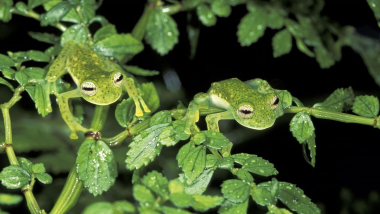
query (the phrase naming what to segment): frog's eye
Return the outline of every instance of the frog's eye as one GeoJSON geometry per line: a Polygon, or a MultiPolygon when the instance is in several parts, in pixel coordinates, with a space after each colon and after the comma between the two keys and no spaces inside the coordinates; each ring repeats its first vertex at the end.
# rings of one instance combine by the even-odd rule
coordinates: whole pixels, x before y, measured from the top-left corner
{"type": "Polygon", "coordinates": [[[237,114],[243,119],[247,119],[252,118],[253,114],[254,114],[254,110],[253,110],[252,106],[248,105],[242,105],[242,107],[241,105],[237,111],[237,114]]]}
{"type": "Polygon", "coordinates": [[[121,72],[117,72],[114,76],[113,78],[113,82],[115,86],[120,87],[122,84],[123,80],[123,76],[121,72]]]}
{"type": "Polygon", "coordinates": [[[97,88],[95,84],[91,82],[83,82],[81,86],[81,90],[84,95],[92,96],[97,92],[97,88]]]}
{"type": "Polygon", "coordinates": [[[277,96],[275,94],[271,101],[271,104],[270,105],[273,110],[277,108],[279,104],[279,100],[277,96]]]}

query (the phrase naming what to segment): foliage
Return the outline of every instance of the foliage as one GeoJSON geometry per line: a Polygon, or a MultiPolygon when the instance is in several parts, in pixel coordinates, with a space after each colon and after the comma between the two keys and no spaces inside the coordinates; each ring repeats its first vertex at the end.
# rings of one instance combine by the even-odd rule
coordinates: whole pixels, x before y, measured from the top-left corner
{"type": "MultiPolygon", "coordinates": [[[[1,90],[12,90],[13,96],[1,105],[4,122],[4,141],[0,148],[9,157],[10,165],[2,168],[0,178],[2,185],[9,189],[20,189],[24,195],[30,213],[45,213],[37,202],[33,190],[36,180],[45,185],[54,185],[53,178],[48,172],[55,174],[71,171],[62,192],[49,213],[67,212],[77,204],[83,208],[82,213],[176,213],[185,214],[195,212],[247,213],[251,210],[264,207],[270,213],[321,213],[321,209],[298,187],[291,183],[279,181],[275,178],[279,172],[272,162],[256,155],[245,152],[235,152],[233,141],[226,133],[194,126],[189,133],[185,132],[188,118],[186,106],[181,103],[174,109],[157,111],[160,107],[159,85],[146,80],[158,74],[158,68],[149,68],[150,64],[135,65],[132,60],[151,48],[161,56],[169,54],[181,40],[180,35],[181,26],[175,18],[176,13],[188,13],[188,34],[192,57],[196,54],[200,25],[207,27],[219,25],[220,19],[228,19],[236,7],[246,7],[245,12],[237,26],[236,37],[241,46],[252,46],[271,30],[274,34],[272,39],[273,57],[278,58],[292,52],[293,42],[301,53],[312,58],[324,69],[330,68],[342,58],[341,50],[345,46],[351,47],[361,55],[378,85],[379,51],[370,45],[377,42],[368,38],[362,39],[352,27],[340,26],[327,20],[321,13],[324,5],[323,0],[309,0],[299,4],[295,1],[220,0],[149,1],[135,27],[129,33],[119,33],[115,26],[97,12],[102,2],[93,0],[29,0],[25,3],[21,1],[0,0],[0,21],[11,22],[15,14],[36,19],[42,27],[54,27],[61,31],[60,35],[44,32],[27,32],[30,37],[49,46],[44,51],[38,50],[18,51],[0,55],[1,85],[6,85],[1,90]],[[87,85],[78,85],[78,77],[68,63],[71,57],[62,61],[61,67],[71,74],[71,80],[59,76],[52,82],[48,73],[53,63],[64,57],[63,47],[72,42],[79,44],[87,44],[94,52],[90,54],[104,57],[104,64],[122,72],[121,80],[136,82],[136,90],[131,89],[130,85],[124,85],[129,97],[124,99],[119,97],[115,108],[104,105],[97,105],[89,127],[87,112],[91,112],[76,93],[87,85]],[[9,110],[20,108],[14,104],[28,96],[43,119],[33,117],[25,124],[21,123],[11,124],[9,110]],[[61,115],[72,130],[85,132],[85,138],[80,138],[77,142],[69,141],[66,124],[56,129],[40,121],[61,115]],[[37,158],[17,158],[16,153],[37,151],[37,158]],[[157,166],[164,155],[170,170],[161,170],[157,166]],[[106,198],[105,194],[113,188],[118,189],[118,195],[106,198]],[[61,112],[58,111],[50,95],[57,97],[61,112]],[[211,184],[216,177],[221,185],[214,189],[211,184]],[[23,133],[16,130],[35,123],[23,133]],[[82,188],[89,192],[91,197],[81,195],[82,188]],[[105,124],[106,119],[114,119],[108,128],[105,124]],[[109,110],[114,111],[114,118],[106,116],[109,110]],[[122,131],[117,132],[114,124],[119,124],[122,131]],[[128,138],[130,144],[118,147],[128,138]],[[141,115],[137,113],[140,106],[145,112],[141,115]],[[167,151],[174,151],[172,156],[166,157],[167,151]],[[65,96],[75,99],[64,100],[65,96]],[[62,109],[62,102],[68,107],[62,109]]],[[[305,158],[314,168],[316,163],[316,128],[311,117],[372,126],[379,129],[379,101],[377,97],[367,95],[355,96],[352,87],[337,89],[322,102],[306,107],[287,90],[275,90],[279,106],[274,110],[277,118],[290,113],[295,114],[290,121],[290,131],[299,143],[303,145],[305,158]]],[[[0,205],[17,205],[22,199],[19,195],[0,193],[0,205]]],[[[195,114],[197,123],[199,116],[221,113],[226,110],[211,106],[202,107],[195,114]]],[[[373,0],[367,0],[378,23],[380,2],[373,0]]],[[[27,122],[29,113],[25,113],[11,117],[27,122]]],[[[87,63],[79,56],[75,56],[82,65],[87,63]]]]}

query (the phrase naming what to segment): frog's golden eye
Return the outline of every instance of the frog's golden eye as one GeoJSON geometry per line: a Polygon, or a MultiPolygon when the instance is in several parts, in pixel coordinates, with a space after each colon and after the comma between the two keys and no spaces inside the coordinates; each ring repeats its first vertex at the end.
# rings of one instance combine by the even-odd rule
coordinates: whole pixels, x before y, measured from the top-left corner
{"type": "Polygon", "coordinates": [[[243,119],[247,119],[252,118],[252,117],[254,113],[253,107],[249,105],[242,105],[242,107],[241,105],[237,111],[237,114],[243,119]]]}
{"type": "Polygon", "coordinates": [[[97,91],[97,88],[95,84],[91,82],[83,82],[81,86],[81,90],[84,95],[91,96],[95,95],[97,91]]]}
{"type": "Polygon", "coordinates": [[[271,101],[270,105],[273,110],[277,108],[279,104],[279,100],[277,96],[275,94],[271,101]]]}
{"type": "Polygon", "coordinates": [[[113,82],[115,86],[120,87],[122,84],[123,80],[123,76],[121,72],[117,72],[114,76],[113,78],[113,82]]]}

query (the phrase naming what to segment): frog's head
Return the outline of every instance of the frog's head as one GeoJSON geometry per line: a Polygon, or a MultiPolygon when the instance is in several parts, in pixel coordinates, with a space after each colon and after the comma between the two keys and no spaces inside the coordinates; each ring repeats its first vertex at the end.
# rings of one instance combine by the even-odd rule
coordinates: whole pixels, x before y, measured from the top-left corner
{"type": "Polygon", "coordinates": [[[245,99],[245,101],[237,103],[237,105],[231,106],[231,111],[236,121],[242,125],[251,129],[262,130],[271,127],[274,123],[276,119],[276,115],[275,110],[278,106],[279,102],[278,98],[273,91],[269,93],[256,93],[249,98],[251,99],[245,99]]]}
{"type": "Polygon", "coordinates": [[[89,76],[81,83],[80,87],[81,93],[84,99],[89,102],[98,105],[107,105],[116,102],[120,98],[122,91],[121,87],[123,83],[123,74],[118,71],[108,73],[102,72],[93,73],[89,76]]]}

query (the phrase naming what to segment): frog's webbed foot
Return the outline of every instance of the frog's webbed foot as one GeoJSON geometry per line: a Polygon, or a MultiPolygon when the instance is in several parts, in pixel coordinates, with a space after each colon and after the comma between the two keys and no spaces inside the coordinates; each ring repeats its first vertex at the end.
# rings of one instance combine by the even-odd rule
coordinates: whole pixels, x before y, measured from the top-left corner
{"type": "Polygon", "coordinates": [[[78,139],[78,135],[76,133],[77,131],[81,131],[85,133],[90,130],[81,125],[76,117],[71,113],[69,105],[69,98],[80,97],[80,93],[79,90],[73,90],[60,94],[56,94],[57,99],[59,107],[62,117],[68,126],[71,131],[70,138],[73,139],[78,139]]]}
{"type": "Polygon", "coordinates": [[[124,88],[127,92],[129,96],[130,97],[132,98],[134,102],[136,107],[136,111],[135,115],[138,117],[143,116],[144,112],[148,113],[151,112],[150,110],[141,96],[138,91],[132,78],[126,78],[125,85],[124,83],[124,88]]]}

